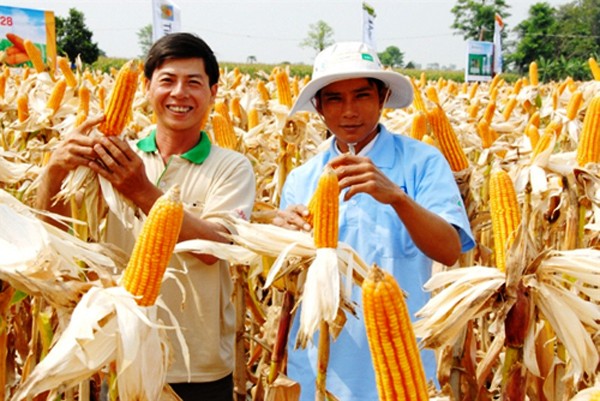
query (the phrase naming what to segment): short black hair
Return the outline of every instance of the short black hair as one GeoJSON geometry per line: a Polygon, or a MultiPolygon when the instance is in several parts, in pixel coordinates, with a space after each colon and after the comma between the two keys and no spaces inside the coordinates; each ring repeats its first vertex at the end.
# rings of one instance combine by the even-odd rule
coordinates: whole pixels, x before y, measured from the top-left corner
{"type": "Polygon", "coordinates": [[[209,78],[209,85],[211,86],[219,82],[219,66],[215,55],[212,50],[204,40],[192,33],[180,32],[168,34],[162,37],[153,44],[149,51],[144,64],[144,74],[147,79],[150,80],[154,71],[161,66],[165,60],[172,59],[200,58],[204,61],[206,73],[209,78]]]}

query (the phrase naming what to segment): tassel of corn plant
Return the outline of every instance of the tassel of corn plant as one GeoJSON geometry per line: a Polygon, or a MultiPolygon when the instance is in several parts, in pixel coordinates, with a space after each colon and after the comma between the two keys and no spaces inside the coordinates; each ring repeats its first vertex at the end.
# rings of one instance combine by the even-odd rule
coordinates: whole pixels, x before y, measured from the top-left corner
{"type": "Polygon", "coordinates": [[[171,189],[161,196],[152,207],[137,239],[130,259],[122,277],[122,285],[132,294],[137,297],[137,303],[142,306],[149,306],[154,304],[160,290],[163,276],[177,242],[183,219],[184,211],[182,202],[180,198],[180,189],[178,185],[174,185],[171,189]]]}
{"type": "Polygon", "coordinates": [[[26,121],[29,116],[29,111],[28,96],[25,94],[23,94],[18,96],[17,101],[17,110],[18,122],[22,122],[26,121]]]}
{"type": "Polygon", "coordinates": [[[292,98],[289,77],[287,73],[284,69],[281,69],[276,75],[277,96],[280,104],[292,108],[292,98]]]}
{"type": "Polygon", "coordinates": [[[590,57],[588,60],[588,64],[590,68],[593,77],[595,81],[600,81],[600,67],[594,57],[590,57]]]}
{"type": "Polygon", "coordinates": [[[529,82],[531,86],[538,86],[539,82],[539,78],[538,67],[537,63],[534,61],[532,61],[529,66],[529,82]]]}
{"type": "Polygon", "coordinates": [[[468,160],[459,142],[455,132],[444,110],[437,104],[429,113],[428,118],[440,149],[448,161],[452,171],[457,172],[466,169],[469,165],[468,160]]]}
{"type": "Polygon", "coordinates": [[[79,100],[77,113],[76,116],[75,127],[79,126],[87,119],[89,112],[90,95],[90,91],[88,87],[83,85],[78,88],[78,96],[79,100]]]}
{"type": "Polygon", "coordinates": [[[505,254],[515,240],[516,232],[521,220],[521,214],[513,182],[507,172],[500,169],[495,169],[490,175],[489,190],[490,204],[490,208],[496,265],[500,271],[505,272],[506,268],[506,261],[505,254]]]}
{"type": "Polygon", "coordinates": [[[226,117],[220,113],[217,112],[213,114],[212,119],[213,136],[215,141],[220,147],[230,149],[236,149],[238,140],[231,120],[226,117]]]}
{"type": "Polygon", "coordinates": [[[583,125],[577,148],[577,164],[582,167],[589,163],[599,163],[600,161],[600,95],[596,95],[589,104],[584,117],[583,125]]]}
{"type": "Polygon", "coordinates": [[[425,375],[416,339],[403,293],[393,276],[374,265],[362,284],[362,293],[363,311],[368,341],[374,368],[379,397],[381,401],[412,400],[418,401],[428,400],[428,394],[425,375]]]}
{"type": "Polygon", "coordinates": [[[570,121],[574,120],[577,116],[579,109],[583,102],[583,94],[580,90],[576,90],[572,95],[567,105],[567,111],[566,115],[568,120],[570,121]]]}
{"type": "Polygon", "coordinates": [[[74,88],[77,86],[77,79],[70,66],[68,58],[64,57],[58,57],[57,62],[58,66],[62,73],[69,87],[74,88]]]}
{"type": "Polygon", "coordinates": [[[427,132],[427,117],[425,112],[418,110],[414,113],[410,133],[411,137],[420,141],[427,132]]]}
{"type": "Polygon", "coordinates": [[[138,77],[138,64],[130,60],[123,65],[118,73],[104,114],[107,118],[99,125],[99,130],[107,136],[111,136],[120,135],[125,127],[131,115],[133,103],[137,89],[138,77]]]}
{"type": "Polygon", "coordinates": [[[45,72],[45,67],[40,49],[29,39],[24,39],[23,44],[25,48],[27,54],[33,65],[37,73],[45,72]]]}
{"type": "Polygon", "coordinates": [[[66,90],[67,84],[65,79],[61,77],[61,79],[57,81],[52,90],[47,102],[46,107],[51,110],[52,110],[52,114],[56,113],[59,108],[61,104],[66,90]]]}

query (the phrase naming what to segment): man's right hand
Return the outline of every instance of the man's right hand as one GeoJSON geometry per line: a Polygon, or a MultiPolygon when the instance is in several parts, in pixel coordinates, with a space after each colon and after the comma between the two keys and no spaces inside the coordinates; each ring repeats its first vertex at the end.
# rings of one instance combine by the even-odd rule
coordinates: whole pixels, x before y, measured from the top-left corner
{"type": "Polygon", "coordinates": [[[293,205],[289,206],[284,210],[278,210],[274,219],[273,220],[274,225],[285,228],[295,230],[300,230],[308,232],[312,230],[312,226],[305,220],[309,214],[307,207],[299,204],[300,205],[293,205]]]}

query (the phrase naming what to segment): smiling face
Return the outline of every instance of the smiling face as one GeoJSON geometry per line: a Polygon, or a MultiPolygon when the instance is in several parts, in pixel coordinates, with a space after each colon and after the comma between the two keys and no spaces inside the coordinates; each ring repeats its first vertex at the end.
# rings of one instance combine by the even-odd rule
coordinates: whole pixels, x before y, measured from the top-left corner
{"type": "Polygon", "coordinates": [[[316,109],[322,116],[329,130],[335,135],[341,152],[347,152],[349,143],[354,144],[357,153],[377,135],[377,128],[384,101],[384,91],[380,90],[375,82],[366,78],[355,78],[332,83],[320,90],[316,98],[316,109]]]}
{"type": "Polygon", "coordinates": [[[203,118],[214,102],[219,84],[210,85],[203,58],[184,58],[182,59],[167,59],[153,71],[151,78],[147,83],[147,96],[157,117],[157,126],[160,131],[168,131],[173,133],[199,135],[203,118]]]}

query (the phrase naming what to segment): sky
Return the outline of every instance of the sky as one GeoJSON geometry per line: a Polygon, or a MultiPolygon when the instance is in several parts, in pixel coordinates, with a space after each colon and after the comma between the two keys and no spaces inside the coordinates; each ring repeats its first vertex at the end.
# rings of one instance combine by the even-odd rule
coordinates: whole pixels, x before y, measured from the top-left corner
{"type": "MultiPolygon", "coordinates": [[[[172,0],[181,10],[182,30],[198,34],[211,46],[219,61],[230,62],[245,62],[253,55],[258,63],[278,64],[284,62],[312,64],[316,50],[301,47],[300,43],[306,38],[312,24],[322,20],[332,28],[334,41],[362,40],[362,0],[172,0]]],[[[441,67],[464,68],[466,57],[466,45],[461,35],[456,35],[450,27],[454,19],[451,9],[456,4],[457,0],[370,0],[366,3],[375,9],[374,34],[377,51],[382,52],[389,46],[396,46],[403,52],[405,64],[411,61],[424,68],[437,64],[441,67]]],[[[134,58],[141,54],[137,33],[145,26],[152,23],[152,1],[147,0],[0,0],[0,5],[53,11],[56,16],[67,17],[70,8],[75,8],[84,14],[85,24],[93,33],[92,39],[109,57],[134,58]]],[[[530,6],[543,0],[507,0],[510,16],[504,18],[505,27],[510,30],[527,17],[530,6]]],[[[554,7],[571,2],[566,0],[545,0],[554,7]]]]}

